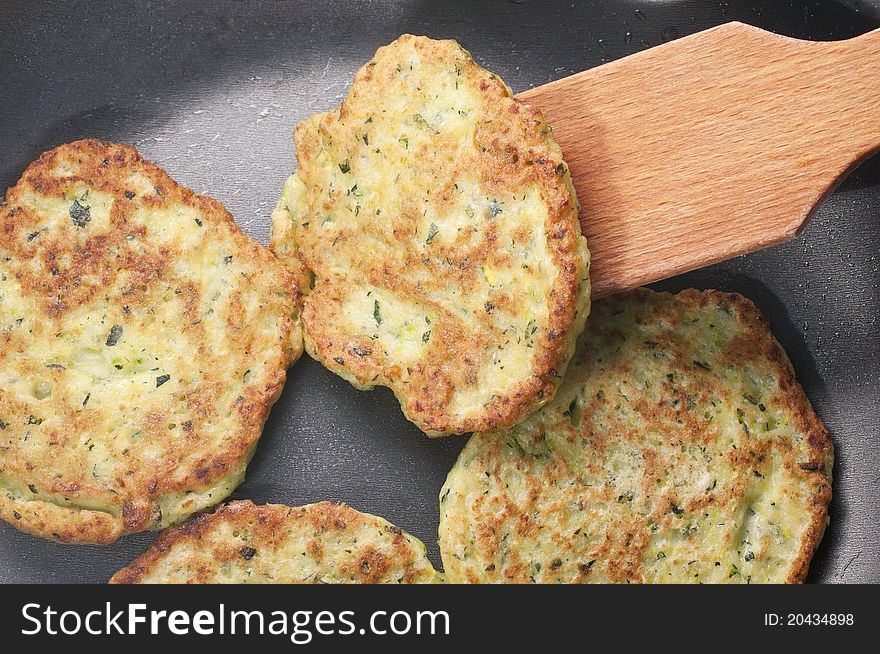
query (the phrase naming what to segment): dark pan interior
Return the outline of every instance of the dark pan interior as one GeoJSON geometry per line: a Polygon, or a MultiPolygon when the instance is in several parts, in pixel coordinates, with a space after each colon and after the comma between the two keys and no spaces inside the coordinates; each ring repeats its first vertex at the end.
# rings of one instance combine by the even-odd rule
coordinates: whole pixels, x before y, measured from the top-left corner
{"type": "MultiPolygon", "coordinates": [[[[37,3],[26,0],[0,3],[3,27],[0,42],[0,187],[12,186],[24,168],[44,150],[87,135],[135,145],[180,182],[225,203],[247,234],[266,243],[271,209],[294,162],[291,131],[298,120],[339,103],[355,71],[380,46],[407,32],[455,38],[519,91],[729,20],[746,21],[786,35],[815,39],[844,39],[880,26],[880,2],[556,1],[501,0],[478,2],[465,0],[355,3],[345,0],[312,2],[159,1],[132,3],[54,1],[37,3]]],[[[659,288],[711,287],[744,293],[767,314],[816,409],[832,433],[837,451],[831,523],[810,571],[815,582],[880,582],[880,324],[880,156],[863,164],[824,204],[803,234],[794,242],[662,282],[659,288]]],[[[306,357],[292,369],[287,387],[272,414],[247,479],[233,497],[295,505],[324,499],[342,501],[389,519],[425,541],[437,565],[438,492],[465,439],[429,440],[404,419],[390,391],[362,393],[306,357]]],[[[0,582],[102,582],[146,548],[155,534],[131,536],[108,548],[67,546],[34,539],[0,523],[0,582]]]]}

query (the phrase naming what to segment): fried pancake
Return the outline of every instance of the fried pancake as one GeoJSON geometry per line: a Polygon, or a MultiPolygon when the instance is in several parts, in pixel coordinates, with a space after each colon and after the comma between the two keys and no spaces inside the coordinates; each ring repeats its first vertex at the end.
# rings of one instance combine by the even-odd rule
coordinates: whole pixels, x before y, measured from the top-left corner
{"type": "Polygon", "coordinates": [[[745,583],[802,581],[828,521],[833,451],[829,434],[811,407],[782,348],[772,336],[767,322],[751,302],[735,294],[689,290],[674,296],[643,289],[599,301],[555,400],[516,428],[472,437],[441,490],[440,546],[446,573],[452,582],[646,582],[745,583]]]}
{"type": "Polygon", "coordinates": [[[215,513],[195,516],[183,525],[163,532],[147,552],[111,578],[110,583],[434,583],[442,580],[427,558],[425,546],[417,539],[379,517],[359,512],[345,505],[326,502],[293,508],[282,505],[256,506],[249,501],[236,501],[219,507],[215,513]]]}
{"type": "Polygon", "coordinates": [[[347,97],[337,109],[305,120],[295,131],[298,172],[289,178],[273,216],[272,250],[303,268],[305,346],[312,356],[359,388],[391,387],[407,417],[429,435],[456,434],[513,425],[553,397],[589,311],[589,256],[578,220],[578,205],[566,164],[540,112],[516,100],[502,81],[476,64],[457,43],[407,35],[383,48],[358,72],[347,97]]]}
{"type": "Polygon", "coordinates": [[[43,153],[0,204],[0,517],[25,532],[64,542],[109,544],[124,533],[163,528],[222,500],[241,482],[268,413],[284,385],[286,369],[302,352],[297,298],[290,294],[291,274],[272,254],[243,234],[221,204],[182,187],[131,148],[89,138],[43,153]]]}

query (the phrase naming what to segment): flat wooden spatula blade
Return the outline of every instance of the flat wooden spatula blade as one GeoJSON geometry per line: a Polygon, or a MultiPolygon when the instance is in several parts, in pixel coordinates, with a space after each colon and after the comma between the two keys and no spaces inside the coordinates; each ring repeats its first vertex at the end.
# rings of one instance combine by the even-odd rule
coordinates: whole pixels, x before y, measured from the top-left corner
{"type": "Polygon", "coordinates": [[[518,97],[541,109],[562,148],[582,206],[581,221],[591,252],[594,296],[601,296],[668,277],[790,239],[800,231],[819,202],[853,167],[880,147],[880,29],[847,41],[809,42],[782,37],[741,23],[729,23],[528,91],[518,97]]]}

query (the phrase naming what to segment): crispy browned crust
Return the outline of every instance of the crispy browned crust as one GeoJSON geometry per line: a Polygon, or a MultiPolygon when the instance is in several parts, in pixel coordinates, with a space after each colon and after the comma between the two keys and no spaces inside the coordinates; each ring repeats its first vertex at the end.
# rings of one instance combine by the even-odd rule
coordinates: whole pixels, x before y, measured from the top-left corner
{"type": "MultiPolygon", "coordinates": [[[[364,106],[392,86],[401,61],[410,50],[448,66],[460,66],[462,83],[473,84],[480,94],[479,122],[473,141],[467,148],[436,142],[418,152],[418,178],[427,189],[440,217],[455,212],[458,173],[474,174],[484,192],[509,199],[534,186],[548,212],[540,235],[558,272],[547,297],[540,301],[550,317],[535,339],[528,372],[508,388],[495,392],[485,405],[464,415],[455,415],[450,408],[452,393],[475,386],[488,347],[512,337],[496,323],[493,311],[528,311],[527,299],[502,290],[492,292],[486,312],[472,314],[476,329],[432,299],[433,289],[454,285],[464,296],[480,294],[482,265],[514,265],[491,225],[478,243],[469,242],[465,233],[450,243],[433,242],[429,256],[422,250],[418,225],[421,199],[412,198],[413,210],[381,219],[393,224],[394,259],[377,260],[373,248],[361,246],[362,230],[353,232],[352,272],[343,279],[327,263],[327,251],[345,247],[346,236],[320,237],[312,224],[294,230],[295,254],[314,275],[313,288],[304,300],[303,320],[307,350],[327,367],[365,389],[381,384],[394,390],[407,417],[430,435],[461,434],[513,425],[553,397],[589,308],[588,258],[584,261],[577,201],[563,157],[539,111],[513,97],[511,91],[499,78],[479,66],[456,42],[405,35],[382,49],[357,73],[350,93],[337,109],[301,123],[295,131],[299,175],[308,187],[313,224],[339,202],[340,189],[328,191],[313,179],[312,171],[319,168],[323,141],[357,144],[364,106]],[[442,318],[431,325],[429,348],[416,363],[405,365],[381,349],[369,336],[352,332],[341,306],[352,284],[391,290],[407,302],[437,311],[442,318]]],[[[273,241],[269,247],[290,251],[290,244],[273,241]]],[[[524,226],[518,236],[524,243],[532,236],[524,226]]],[[[376,106],[376,122],[384,120],[382,106],[376,106]]]]}
{"type": "Polygon", "coordinates": [[[214,513],[194,516],[184,524],[164,531],[147,551],[109,580],[111,584],[157,583],[169,582],[198,584],[218,583],[217,571],[220,566],[231,563],[249,568],[249,580],[277,583],[321,583],[325,580],[320,576],[303,579],[299,576],[298,556],[306,557],[318,568],[339,565],[333,572],[348,582],[368,584],[388,582],[393,570],[401,569],[401,576],[392,580],[399,583],[434,582],[436,575],[424,555],[421,544],[385,521],[357,511],[346,505],[325,502],[294,508],[282,505],[257,506],[247,500],[220,505],[214,513]],[[370,528],[371,534],[360,541],[349,537],[365,527],[370,528]],[[334,544],[341,542],[346,549],[343,553],[334,550],[334,544]],[[294,541],[302,545],[302,554],[293,545],[294,541]],[[239,540],[244,533],[247,541],[239,540]]]}
{"type": "MultiPolygon", "coordinates": [[[[799,467],[798,474],[808,481],[813,490],[808,499],[810,520],[785,581],[790,584],[803,582],[807,575],[810,563],[829,522],[828,507],[832,498],[832,473],[834,449],[830,434],[824,424],[815,412],[810,401],[796,377],[793,367],[783,348],[772,334],[768,320],[750,300],[737,293],[726,293],[713,290],[701,292],[695,289],[688,289],[675,296],[682,301],[700,306],[726,302],[733,306],[746,326],[744,336],[730,352],[730,361],[762,357],[766,359],[777,377],[781,392],[778,396],[784,410],[794,418],[799,432],[805,435],[810,454],[806,461],[789,461],[787,465],[799,467]]],[[[646,299],[653,293],[640,288],[636,297],[646,299]]],[[[661,293],[661,298],[670,296],[661,293]]]]}
{"type": "Polygon", "coordinates": [[[17,282],[37,314],[24,317],[28,332],[0,327],[0,374],[44,376],[55,384],[55,394],[40,404],[8,387],[0,386],[0,418],[6,423],[0,434],[0,517],[23,531],[62,542],[108,544],[124,533],[160,528],[221,499],[232,488],[224,489],[211,499],[187,499],[222,488],[225,480],[242,478],[271,406],[281,393],[288,367],[301,353],[297,329],[298,299],[288,292],[291,276],[269,251],[242,234],[222,204],[181,186],[131,147],[89,138],[52,149],[31,164],[3,200],[0,209],[0,272],[17,282]],[[103,422],[110,412],[138,411],[133,407],[96,406],[97,401],[67,396],[65,365],[46,366],[32,346],[37,336],[48,337],[72,316],[82,312],[92,320],[107,320],[105,330],[118,321],[129,330],[166,331],[165,339],[192,342],[193,349],[180,357],[204,366],[186,385],[174,378],[161,390],[158,382],[144,387],[155,392],[180,388],[173,407],[152,403],[148,413],[123,423],[150,437],[150,446],[162,445],[158,457],[136,446],[113,452],[114,431],[103,422]],[[176,215],[163,224],[135,216],[182,207],[197,217],[198,234],[187,248],[223,247],[242,282],[232,282],[227,303],[217,308],[230,352],[214,352],[200,311],[205,291],[194,278],[175,269],[183,247],[174,239],[158,243],[150,229],[177,229],[176,215]],[[92,193],[113,196],[106,227],[94,215],[80,227],[71,223],[73,215],[49,215],[33,202],[60,198],[85,185],[92,193]],[[243,362],[250,352],[259,359],[260,372],[233,397],[224,366],[243,362]],[[152,319],[159,287],[166,289],[186,321],[166,326],[152,319]],[[264,314],[275,319],[274,324],[248,325],[247,288],[265,288],[264,314]],[[91,458],[88,436],[110,448],[111,475],[99,476],[91,458]],[[36,456],[21,444],[31,438],[45,445],[36,456]],[[27,415],[41,411],[42,424],[28,423],[27,415]],[[180,495],[177,499],[162,512],[162,501],[180,495]],[[176,406],[186,417],[171,412],[176,406]]]}
{"type": "MultiPolygon", "coordinates": [[[[737,294],[689,289],[675,296],[641,289],[594,303],[592,318],[556,400],[510,432],[475,435],[462,453],[441,494],[441,552],[450,582],[588,582],[599,574],[604,582],[635,583],[664,578],[646,567],[646,560],[653,561],[652,533],[688,546],[691,525],[698,525],[727,546],[734,541],[723,525],[701,524],[702,516],[717,509],[727,516],[761,490],[765,474],[783,486],[777,495],[799,523],[797,540],[774,559],[782,567],[771,579],[788,583],[801,583],[828,522],[833,456],[831,438],[796,379],[786,354],[772,335],[767,320],[750,301],[737,294]],[[665,482],[669,474],[684,474],[690,446],[719,461],[731,476],[701,493],[690,490],[693,479],[682,478],[682,488],[665,482]],[[711,337],[724,328],[735,335],[716,349],[710,342],[703,354],[709,363],[700,360],[696,330],[691,341],[686,323],[697,315],[711,337]],[[638,452],[633,486],[608,474],[608,461],[619,452],[638,452]],[[736,423],[738,414],[744,421],[781,417],[785,430],[751,431],[736,423]],[[758,399],[745,395],[740,384],[753,375],[766,394],[758,399]],[[722,412],[743,402],[743,413],[719,413],[720,425],[702,411],[715,411],[717,401],[722,412]],[[549,539],[558,558],[531,546],[539,538],[549,539]],[[663,371],[655,377],[641,375],[643,370],[663,371]],[[741,447],[728,448],[728,436],[741,447]]],[[[698,561],[721,555],[708,546],[695,552],[693,544],[687,552],[698,561]]],[[[744,574],[724,568],[720,578],[712,567],[707,577],[747,581],[744,574]]],[[[750,561],[762,562],[764,544],[755,543],[750,561]]],[[[691,576],[686,565],[678,580],[691,576]]],[[[629,463],[619,473],[629,474],[629,463]]]]}

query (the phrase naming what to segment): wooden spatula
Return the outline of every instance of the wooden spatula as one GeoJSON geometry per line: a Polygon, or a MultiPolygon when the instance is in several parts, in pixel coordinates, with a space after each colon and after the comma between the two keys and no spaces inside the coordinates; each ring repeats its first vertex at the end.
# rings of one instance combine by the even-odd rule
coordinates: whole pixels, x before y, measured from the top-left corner
{"type": "Polygon", "coordinates": [[[802,229],[818,204],[858,163],[880,148],[880,29],[843,42],[809,42],[782,37],[742,23],[729,23],[524,92],[519,97],[541,109],[561,146],[582,205],[581,219],[593,258],[591,274],[595,297],[658,280],[790,239],[802,229]]]}

